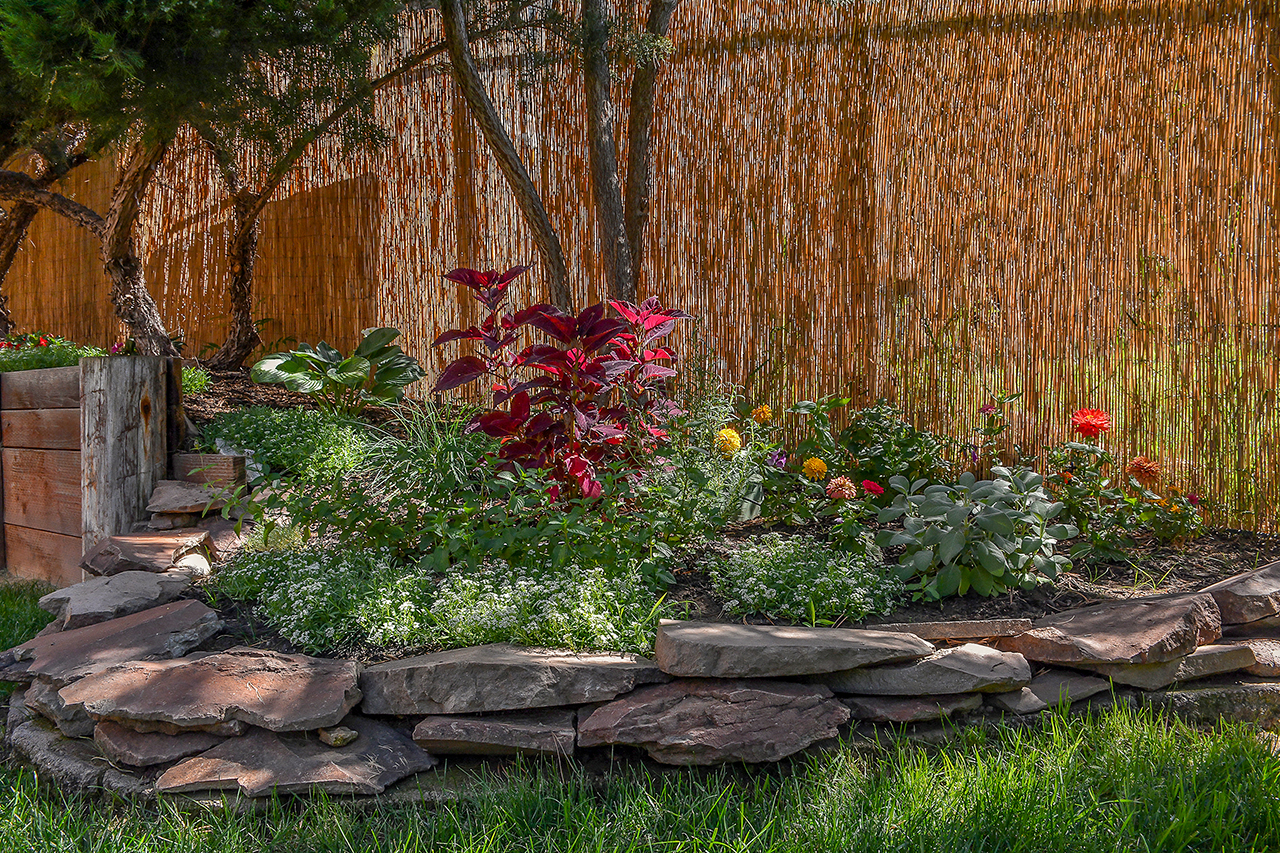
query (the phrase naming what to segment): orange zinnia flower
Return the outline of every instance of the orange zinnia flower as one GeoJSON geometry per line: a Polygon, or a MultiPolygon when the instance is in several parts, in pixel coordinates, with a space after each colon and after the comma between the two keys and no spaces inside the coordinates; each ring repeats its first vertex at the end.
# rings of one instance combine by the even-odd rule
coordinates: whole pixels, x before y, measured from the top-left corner
{"type": "Polygon", "coordinates": [[[1138,456],[1131,460],[1125,468],[1125,472],[1143,486],[1149,488],[1157,483],[1161,474],[1161,469],[1159,463],[1144,456],[1138,456]]]}

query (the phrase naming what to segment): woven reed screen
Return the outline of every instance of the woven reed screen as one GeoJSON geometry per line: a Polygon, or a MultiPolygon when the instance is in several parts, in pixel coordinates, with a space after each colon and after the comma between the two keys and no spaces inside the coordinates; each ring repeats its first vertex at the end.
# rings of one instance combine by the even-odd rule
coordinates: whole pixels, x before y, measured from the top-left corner
{"type": "MultiPolygon", "coordinates": [[[[1022,391],[1009,436],[1029,452],[1067,437],[1067,418],[1079,406],[1106,408],[1117,422],[1108,444],[1121,456],[1140,453],[1159,459],[1172,482],[1217,501],[1219,523],[1274,529],[1280,488],[1280,418],[1275,405],[1280,287],[1275,268],[1280,218],[1280,16],[1273,3],[891,0],[834,10],[813,0],[684,0],[671,29],[678,49],[662,81],[655,163],[656,190],[643,289],[700,316],[697,344],[712,365],[775,405],[821,393],[846,392],[861,402],[892,398],[919,424],[958,436],[969,431],[990,391],[1022,391]]],[[[326,339],[345,348],[364,325],[394,324],[433,371],[443,363],[427,346],[438,331],[472,317],[472,308],[439,276],[454,265],[502,266],[537,258],[511,199],[445,75],[427,71],[380,96],[377,109],[396,138],[388,148],[354,157],[321,145],[296,173],[265,219],[257,287],[268,341],[326,339]]],[[[164,314],[195,351],[225,332],[225,202],[207,158],[188,143],[167,161],[148,211],[144,240],[150,280],[164,314]]],[[[529,85],[497,61],[489,79],[563,238],[580,301],[601,298],[578,78],[567,66],[529,85]]],[[[73,228],[43,216],[10,282],[18,322],[101,343],[116,335],[92,245],[73,228]]],[[[75,193],[100,200],[112,173],[104,166],[76,177],[75,193]]],[[[404,49],[434,37],[430,21],[406,26],[404,49]]],[[[519,298],[543,297],[533,273],[519,298]]]]}

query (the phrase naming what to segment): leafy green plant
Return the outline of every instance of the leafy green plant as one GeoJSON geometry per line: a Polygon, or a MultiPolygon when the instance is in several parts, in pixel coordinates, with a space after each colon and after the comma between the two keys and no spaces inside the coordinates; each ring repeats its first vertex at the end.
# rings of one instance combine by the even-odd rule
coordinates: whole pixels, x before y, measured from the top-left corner
{"type": "Polygon", "coordinates": [[[319,482],[352,471],[363,464],[373,439],[367,427],[357,422],[326,412],[301,409],[275,409],[267,407],[250,407],[219,415],[202,427],[198,447],[205,452],[219,452],[224,449],[249,452],[255,461],[267,469],[267,473],[308,482],[319,482]]]}
{"type": "Polygon", "coordinates": [[[348,416],[357,414],[370,404],[387,404],[401,401],[406,386],[422,378],[425,374],[419,363],[391,342],[400,335],[398,330],[386,327],[363,330],[364,336],[352,356],[345,356],[323,341],[313,348],[302,343],[296,351],[270,354],[252,366],[251,375],[256,382],[282,384],[291,390],[307,394],[323,409],[348,416]]]}
{"type": "Polygon", "coordinates": [[[9,372],[69,366],[75,366],[82,357],[106,356],[107,352],[99,347],[81,345],[58,336],[37,332],[22,334],[13,334],[0,340],[0,372],[9,372]]]}
{"type": "Polygon", "coordinates": [[[184,365],[181,370],[181,381],[183,393],[187,395],[194,395],[202,393],[210,385],[211,377],[209,373],[201,367],[190,365],[184,365]]]}
{"type": "Polygon", "coordinates": [[[812,625],[833,624],[837,620],[858,621],[871,614],[887,614],[904,593],[903,583],[882,563],[881,551],[864,538],[859,551],[837,550],[822,541],[806,536],[787,536],[769,533],[743,544],[733,553],[712,566],[710,574],[716,593],[724,600],[726,611],[736,615],[758,614],[812,625]]]}
{"type": "Polygon", "coordinates": [[[901,410],[882,400],[877,405],[852,412],[849,425],[838,435],[838,443],[852,458],[852,473],[859,479],[867,479],[884,484],[896,475],[913,482],[922,479],[935,482],[947,476],[951,470],[945,454],[949,440],[928,431],[916,429],[903,418],[901,410]]]}
{"type": "Polygon", "coordinates": [[[888,483],[895,494],[892,504],[878,515],[881,522],[902,520],[903,530],[882,530],[875,541],[883,547],[904,547],[899,563],[899,574],[917,598],[938,599],[972,590],[985,597],[1014,588],[1031,588],[1054,579],[1060,571],[1071,568],[1069,558],[1056,554],[1057,541],[1077,535],[1075,526],[1051,522],[1064,511],[1064,504],[1052,500],[1043,489],[1043,477],[1034,471],[993,468],[994,479],[978,481],[971,473],[962,474],[957,483],[928,485],[924,478],[911,483],[904,477],[892,477],[888,483]]]}

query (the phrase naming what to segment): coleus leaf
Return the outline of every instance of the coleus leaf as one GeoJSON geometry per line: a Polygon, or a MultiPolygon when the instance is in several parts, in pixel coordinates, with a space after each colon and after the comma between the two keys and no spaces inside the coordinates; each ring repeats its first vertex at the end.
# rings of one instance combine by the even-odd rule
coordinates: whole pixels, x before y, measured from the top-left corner
{"type": "Polygon", "coordinates": [[[451,342],[459,340],[479,340],[482,336],[481,330],[473,326],[463,330],[448,330],[437,337],[431,346],[439,346],[451,342]]]}
{"type": "Polygon", "coordinates": [[[530,325],[564,344],[573,340],[577,326],[575,318],[555,306],[547,304],[538,304],[517,312],[514,316],[515,324],[520,325],[530,325]]]}
{"type": "Polygon", "coordinates": [[[488,365],[485,361],[474,355],[467,355],[456,360],[445,368],[433,389],[433,392],[447,391],[462,386],[479,378],[488,372],[488,365]]]}

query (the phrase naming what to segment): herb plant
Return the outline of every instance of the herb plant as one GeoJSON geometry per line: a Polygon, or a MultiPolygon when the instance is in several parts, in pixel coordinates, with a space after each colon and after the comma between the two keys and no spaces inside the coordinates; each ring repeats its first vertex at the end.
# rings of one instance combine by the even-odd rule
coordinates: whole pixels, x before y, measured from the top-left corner
{"type": "Polygon", "coordinates": [[[224,413],[202,426],[198,447],[207,452],[247,452],[259,466],[265,466],[265,475],[295,479],[305,482],[318,482],[350,472],[364,463],[372,439],[367,427],[357,422],[325,412],[305,409],[277,409],[259,406],[224,413]]]}
{"type": "Polygon", "coordinates": [[[904,547],[899,563],[899,574],[916,597],[934,600],[972,590],[985,597],[1017,588],[1027,589],[1054,579],[1059,572],[1070,568],[1070,559],[1054,552],[1058,541],[1078,534],[1074,525],[1051,522],[1064,511],[1064,504],[1052,500],[1043,489],[1043,477],[1034,471],[993,468],[994,480],[977,480],[972,473],[962,474],[957,483],[928,485],[923,479],[911,483],[903,477],[892,477],[888,483],[895,494],[892,504],[878,515],[881,523],[902,519],[903,531],[883,530],[876,537],[881,547],[904,547]]]}
{"type": "Polygon", "coordinates": [[[97,347],[81,345],[57,336],[39,332],[23,334],[13,334],[0,340],[0,372],[8,372],[78,365],[80,358],[107,355],[106,351],[97,347]]]}

